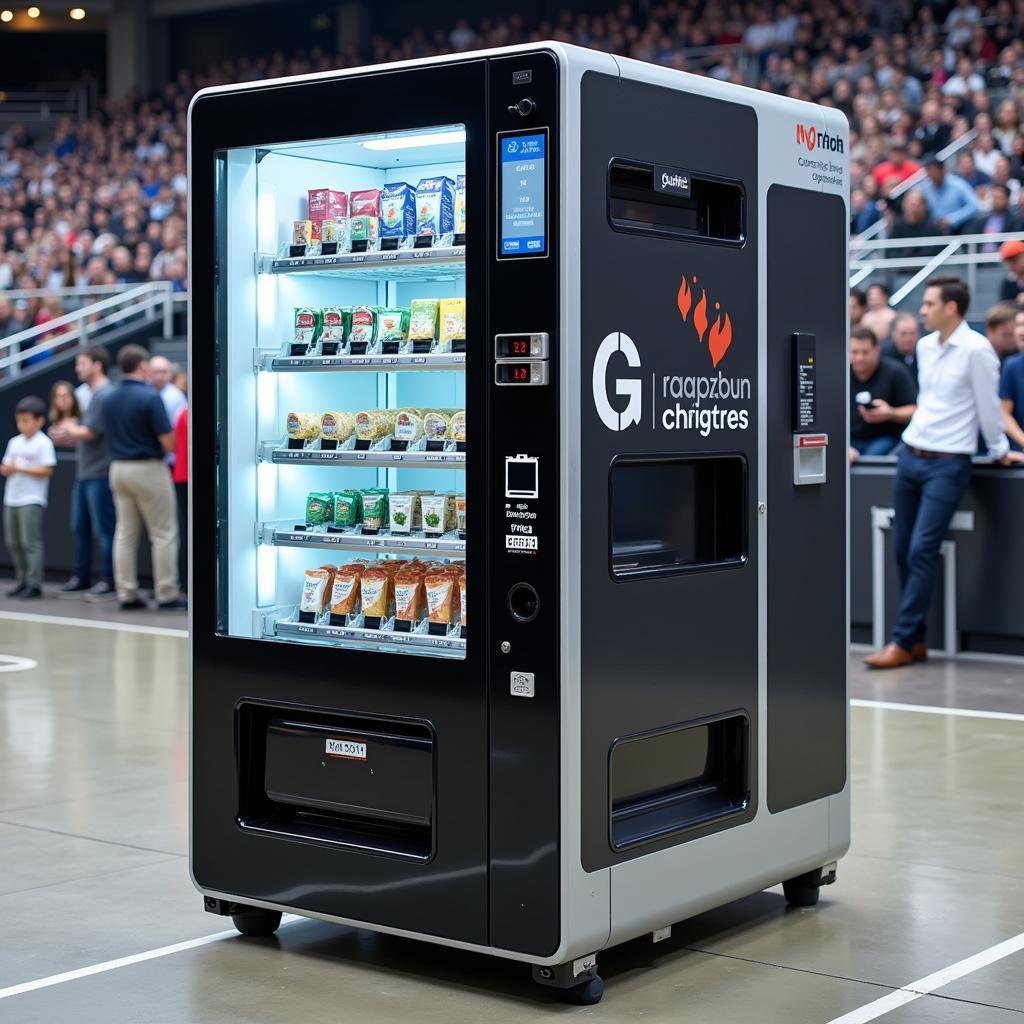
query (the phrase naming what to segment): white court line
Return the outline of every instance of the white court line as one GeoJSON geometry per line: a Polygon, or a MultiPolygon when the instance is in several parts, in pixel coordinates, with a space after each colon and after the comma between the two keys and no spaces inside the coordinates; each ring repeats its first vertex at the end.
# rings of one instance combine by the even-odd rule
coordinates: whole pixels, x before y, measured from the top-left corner
{"type": "Polygon", "coordinates": [[[1024,932],[1014,937],[940,970],[874,1001],[832,1020],[827,1024],[866,1024],[889,1012],[930,993],[950,983],[1024,949],[1024,932]]]}
{"type": "MultiPolygon", "coordinates": [[[[24,994],[103,973],[203,946],[239,935],[235,928],[101,963],[0,989],[0,1000],[24,994]]],[[[282,917],[281,927],[302,918],[296,915],[286,915],[282,917]]]]}
{"type": "Polygon", "coordinates": [[[849,704],[853,707],[866,708],[893,711],[915,712],[928,714],[972,718],[1013,721],[1024,721],[1024,714],[1016,713],[949,707],[922,705],[858,699],[851,699],[849,704]]]}
{"type": "Polygon", "coordinates": [[[78,618],[31,613],[0,611],[0,618],[15,621],[24,621],[108,630],[187,638],[188,634],[186,630],[105,620],[78,618]]]}

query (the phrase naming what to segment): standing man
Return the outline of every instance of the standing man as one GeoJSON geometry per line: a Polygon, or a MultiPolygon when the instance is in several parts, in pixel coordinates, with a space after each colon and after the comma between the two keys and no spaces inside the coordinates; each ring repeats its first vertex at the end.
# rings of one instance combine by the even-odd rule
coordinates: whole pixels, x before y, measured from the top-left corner
{"type": "Polygon", "coordinates": [[[940,276],[928,280],[920,313],[926,330],[932,331],[918,343],[919,389],[916,411],[903,435],[894,484],[894,548],[901,581],[901,603],[888,646],[864,659],[870,667],[881,669],[900,667],[926,658],[925,625],[934,587],[938,555],[950,521],[967,488],[980,427],[993,461],[1004,465],[1024,460],[1024,455],[1010,452],[1003,426],[1003,416],[997,396],[999,362],[987,340],[963,321],[971,299],[968,288],[958,277],[940,276]]]}
{"type": "Polygon", "coordinates": [[[174,450],[175,438],[162,398],[148,383],[150,371],[148,351],[138,345],[126,345],[117,358],[124,379],[104,398],[102,416],[111,460],[109,477],[117,514],[113,563],[116,588],[121,608],[126,610],[147,608],[138,595],[137,552],[141,528],[144,523],[151,541],[156,600],[160,610],[180,610],[188,606],[180,594],[177,562],[178,538],[175,501],[172,480],[162,457],[174,450]]]}
{"type": "Polygon", "coordinates": [[[1000,255],[1006,269],[1007,275],[1002,282],[1000,292],[1000,300],[1017,304],[1024,302],[1024,245],[1024,241],[1013,239],[1003,243],[1000,249],[1000,255]]]}
{"type": "Polygon", "coordinates": [[[173,428],[179,413],[187,406],[187,399],[183,392],[172,382],[174,367],[164,356],[154,356],[149,362],[150,383],[155,388],[164,404],[169,421],[173,428]]]}
{"type": "Polygon", "coordinates": [[[65,596],[85,594],[89,600],[107,600],[115,595],[112,554],[116,520],[114,502],[109,483],[110,456],[104,432],[103,403],[113,388],[108,378],[109,354],[104,346],[93,346],[76,356],[76,370],[82,383],[88,390],[88,405],[79,425],[52,428],[51,435],[58,444],[76,444],[76,482],[73,494],[73,522],[75,534],[75,567],[72,577],[58,588],[58,595],[65,596]],[[92,544],[95,537],[100,549],[100,579],[92,585],[92,544]]]}

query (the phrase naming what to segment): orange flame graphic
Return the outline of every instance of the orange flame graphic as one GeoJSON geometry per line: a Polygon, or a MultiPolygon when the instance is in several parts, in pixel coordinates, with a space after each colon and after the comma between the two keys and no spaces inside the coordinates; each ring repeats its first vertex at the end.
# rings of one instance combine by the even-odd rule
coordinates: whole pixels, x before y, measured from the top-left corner
{"type": "Polygon", "coordinates": [[[694,325],[697,332],[699,341],[703,343],[705,334],[708,326],[706,291],[702,289],[702,294],[694,313],[694,325]]]}
{"type": "Polygon", "coordinates": [[[708,337],[709,349],[713,363],[713,367],[717,368],[718,364],[724,356],[731,344],[733,335],[731,321],[728,313],[724,313],[724,318],[718,319],[712,326],[708,337]]]}
{"type": "Polygon", "coordinates": [[[677,304],[682,318],[685,323],[692,305],[693,297],[684,275],[682,278],[677,297],[677,304]]]}

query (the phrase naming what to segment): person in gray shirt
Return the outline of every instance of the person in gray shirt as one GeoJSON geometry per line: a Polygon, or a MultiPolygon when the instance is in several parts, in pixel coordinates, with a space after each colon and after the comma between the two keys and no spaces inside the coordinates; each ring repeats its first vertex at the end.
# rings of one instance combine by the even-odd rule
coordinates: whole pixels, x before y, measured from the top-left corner
{"type": "Polygon", "coordinates": [[[112,599],[115,595],[112,557],[116,518],[115,507],[108,479],[110,458],[103,425],[103,402],[113,388],[107,376],[110,355],[103,346],[94,346],[79,355],[80,377],[90,390],[91,398],[80,425],[53,429],[60,434],[53,440],[63,444],[75,443],[77,455],[77,468],[73,502],[73,520],[75,536],[75,567],[72,577],[57,590],[61,596],[77,596],[83,594],[90,600],[112,599]],[[96,584],[92,583],[93,545],[94,537],[100,549],[100,575],[96,584]]]}

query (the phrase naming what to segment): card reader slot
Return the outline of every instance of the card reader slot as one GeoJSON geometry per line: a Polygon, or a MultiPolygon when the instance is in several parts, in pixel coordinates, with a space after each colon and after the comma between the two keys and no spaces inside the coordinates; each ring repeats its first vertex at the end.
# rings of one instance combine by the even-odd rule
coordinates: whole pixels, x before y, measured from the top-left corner
{"type": "Polygon", "coordinates": [[[653,164],[615,159],[610,163],[608,177],[608,216],[611,226],[618,231],[663,236],[692,238],[738,243],[744,239],[744,190],[740,183],[698,174],[689,176],[689,194],[657,190],[656,185],[656,169],[653,164]]]}

